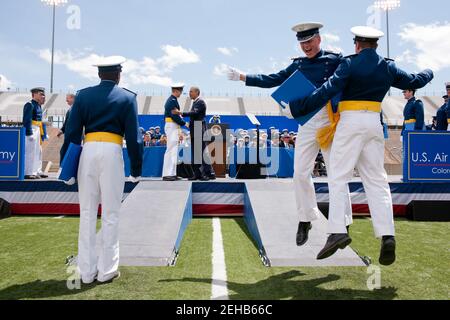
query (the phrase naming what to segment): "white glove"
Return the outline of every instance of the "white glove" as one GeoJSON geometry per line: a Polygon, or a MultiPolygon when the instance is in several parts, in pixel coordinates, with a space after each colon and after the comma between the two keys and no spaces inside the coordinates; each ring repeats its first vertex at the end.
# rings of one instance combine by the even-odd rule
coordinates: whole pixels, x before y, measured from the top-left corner
{"type": "Polygon", "coordinates": [[[35,140],[35,139],[34,135],[30,135],[32,136],[27,136],[27,140],[31,142],[34,142],[35,140]]]}
{"type": "Polygon", "coordinates": [[[290,106],[289,104],[282,101],[281,103],[282,107],[281,110],[282,115],[290,119],[294,119],[294,118],[291,112],[290,106]]]}
{"type": "Polygon", "coordinates": [[[135,184],[140,182],[141,177],[136,177],[130,176],[129,178],[129,182],[133,183],[135,184]]]}
{"type": "Polygon", "coordinates": [[[240,81],[240,77],[242,73],[238,70],[230,67],[228,73],[228,79],[232,81],[240,81]]]}
{"type": "Polygon", "coordinates": [[[75,184],[76,184],[76,178],[72,177],[69,181],[64,181],[65,184],[69,186],[71,186],[75,184]]]}

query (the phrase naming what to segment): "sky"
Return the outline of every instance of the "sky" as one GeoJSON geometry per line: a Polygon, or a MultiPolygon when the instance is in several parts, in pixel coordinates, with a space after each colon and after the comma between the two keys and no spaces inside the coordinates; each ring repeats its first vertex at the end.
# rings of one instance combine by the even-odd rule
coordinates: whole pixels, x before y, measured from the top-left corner
{"type": "MultiPolygon", "coordinates": [[[[57,7],[56,14],[54,92],[71,92],[98,83],[97,71],[92,65],[100,56],[121,55],[126,57],[121,85],[140,94],[165,95],[171,82],[182,82],[200,87],[205,95],[268,95],[274,90],[246,88],[244,84],[227,81],[226,74],[229,65],[247,73],[271,73],[280,71],[291,63],[291,58],[302,56],[292,27],[299,23],[313,21],[322,22],[325,26],[322,30],[323,48],[343,52],[345,56],[355,53],[350,28],[356,25],[370,25],[379,27],[386,32],[386,13],[371,8],[374,0],[330,0],[314,1],[292,0],[126,0],[69,0],[66,5],[57,7]]],[[[26,90],[35,86],[50,87],[50,68],[52,25],[52,8],[38,0],[0,0],[0,90],[26,90]]],[[[423,90],[423,94],[436,95],[444,92],[446,82],[450,81],[450,2],[442,0],[401,0],[401,7],[389,13],[391,58],[395,59],[399,67],[411,72],[417,72],[428,67],[435,71],[435,80],[423,90]]],[[[387,55],[385,37],[380,43],[379,54],[387,55]]]]}

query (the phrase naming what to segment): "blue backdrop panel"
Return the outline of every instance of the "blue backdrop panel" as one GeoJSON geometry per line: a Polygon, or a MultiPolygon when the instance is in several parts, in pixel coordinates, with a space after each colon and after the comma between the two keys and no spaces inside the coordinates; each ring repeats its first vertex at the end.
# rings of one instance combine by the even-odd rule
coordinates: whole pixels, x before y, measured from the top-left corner
{"type": "MultiPolygon", "coordinates": [[[[287,149],[281,148],[273,149],[269,148],[260,150],[260,162],[267,166],[269,176],[281,178],[292,178],[294,173],[294,165],[295,149],[287,149]]],[[[237,174],[237,166],[244,164],[257,164],[256,149],[254,148],[239,148],[235,147],[234,152],[234,160],[229,168],[231,178],[235,178],[237,174]]]]}
{"type": "Polygon", "coordinates": [[[404,182],[450,182],[450,132],[438,132],[410,131],[405,133],[403,140],[404,142],[404,182]]]}
{"type": "MultiPolygon", "coordinates": [[[[153,178],[153,177],[157,178],[162,176],[164,161],[164,157],[167,147],[151,147],[149,148],[144,148],[144,155],[142,173],[142,177],[153,178]]],[[[185,163],[189,163],[191,156],[189,148],[180,148],[179,153],[179,160],[184,160],[185,163]]],[[[130,173],[130,162],[127,150],[124,148],[123,153],[125,169],[125,176],[129,177],[130,173]]]]}
{"type": "MultiPolygon", "coordinates": [[[[292,149],[289,150],[281,148],[275,151],[278,152],[278,157],[273,149],[260,150],[260,156],[261,162],[269,165],[269,175],[274,177],[285,178],[289,178],[293,177],[294,171],[294,161],[295,151],[292,149]],[[273,153],[274,158],[271,163],[270,160],[273,153]]],[[[143,164],[142,177],[153,178],[157,178],[162,177],[163,166],[164,162],[165,147],[153,147],[144,149],[144,159],[143,164]]],[[[230,177],[235,178],[237,173],[237,164],[256,164],[257,162],[255,149],[243,148],[241,149],[235,148],[233,156],[234,160],[233,164],[230,164],[230,177]]],[[[190,148],[180,148],[179,155],[179,161],[183,161],[185,163],[190,163],[190,148]]],[[[130,164],[128,154],[125,148],[123,152],[125,168],[125,175],[128,177],[130,173],[130,164]]]]}
{"type": "MultiPolygon", "coordinates": [[[[298,132],[298,125],[296,121],[287,118],[282,116],[257,116],[257,118],[261,123],[261,130],[267,130],[272,126],[280,130],[287,129],[290,131],[298,132]]],[[[225,124],[229,124],[232,130],[243,129],[247,130],[249,129],[253,129],[254,127],[246,116],[221,116],[221,122],[225,124]]],[[[140,115],[139,120],[140,126],[146,130],[147,130],[151,127],[160,126],[163,132],[164,130],[164,117],[161,115],[140,115]]],[[[208,116],[206,120],[208,123],[212,116],[208,116]]]]}
{"type": "Polygon", "coordinates": [[[24,180],[25,149],[25,128],[0,128],[0,180],[24,180]]]}

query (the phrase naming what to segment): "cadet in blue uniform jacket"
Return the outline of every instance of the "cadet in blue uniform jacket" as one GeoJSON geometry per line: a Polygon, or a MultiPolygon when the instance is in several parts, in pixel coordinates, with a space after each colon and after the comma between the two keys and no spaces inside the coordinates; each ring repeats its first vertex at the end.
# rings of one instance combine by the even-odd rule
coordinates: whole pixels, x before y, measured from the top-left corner
{"type": "Polygon", "coordinates": [[[82,282],[88,284],[96,280],[102,283],[110,281],[119,276],[119,240],[118,235],[119,213],[122,201],[125,181],[123,153],[123,140],[125,135],[131,170],[131,181],[137,183],[142,171],[143,149],[142,136],[140,132],[138,123],[136,94],[125,89],[118,87],[122,68],[121,64],[126,60],[122,57],[110,57],[105,59],[98,65],[101,81],[99,85],[81,90],[77,95],[70,115],[62,153],[64,155],[70,143],[81,144],[84,130],[84,144],[80,158],[78,172],[80,211],[80,227],[78,247],[78,266],[82,282]],[[99,204],[102,204],[102,227],[101,234],[102,242],[98,257],[96,250],[96,226],[99,204]]]}
{"type": "Polygon", "coordinates": [[[345,227],[344,210],[343,204],[349,192],[347,183],[352,179],[354,167],[358,168],[367,196],[376,238],[382,238],[379,262],[383,265],[389,265],[395,262],[395,231],[393,217],[392,197],[384,165],[385,141],[380,121],[381,103],[391,86],[404,90],[422,88],[433,79],[433,72],[429,70],[416,74],[409,74],[398,68],[393,61],[385,59],[377,54],[378,40],[384,33],[369,27],[356,27],[351,29],[355,36],[355,55],[346,58],[329,80],[308,98],[290,104],[291,113],[307,114],[341,91],[343,96],[339,104],[340,120],[335,133],[330,159],[331,165],[329,179],[330,207],[328,229],[329,237],[324,249],[318,254],[318,259],[328,258],[339,249],[343,249],[352,242],[345,227]]]}
{"type": "Polygon", "coordinates": [[[164,157],[163,176],[163,181],[177,181],[181,179],[177,175],[178,150],[179,142],[180,127],[185,126],[186,123],[179,114],[176,114],[172,111],[180,111],[180,107],[177,99],[181,96],[184,88],[184,84],[174,84],[172,87],[172,95],[168,99],[165,105],[165,126],[164,130],[167,137],[167,149],[164,157]]]}
{"type": "MultiPolygon", "coordinates": [[[[322,215],[318,208],[314,185],[311,175],[315,165],[315,161],[321,148],[317,138],[319,131],[331,125],[326,106],[327,101],[315,107],[323,109],[307,123],[298,129],[298,138],[296,139],[294,167],[294,183],[298,214],[300,219],[296,239],[298,247],[304,245],[308,239],[308,234],[312,227],[312,222],[322,215]]],[[[343,57],[340,53],[335,53],[321,49],[321,41],[320,30],[324,25],[316,23],[302,23],[291,28],[296,34],[301,50],[305,53],[305,57],[297,58],[285,69],[277,73],[268,75],[245,75],[233,69],[230,70],[229,79],[235,81],[244,81],[247,86],[266,88],[273,88],[281,85],[298,69],[314,86],[319,87],[328,80],[342,61],[343,57]]],[[[352,224],[350,201],[349,199],[346,212],[348,225],[352,224]]],[[[323,153],[326,165],[329,166],[329,148],[324,148],[323,153]]]]}
{"type": "Polygon", "coordinates": [[[412,130],[419,131],[424,130],[425,126],[424,119],[424,106],[422,101],[415,98],[416,90],[407,89],[403,91],[404,97],[408,101],[404,109],[404,124],[402,134],[403,134],[407,127],[406,125],[410,125],[410,126],[414,125],[412,130]]]}
{"type": "Polygon", "coordinates": [[[449,122],[448,119],[450,119],[450,116],[446,115],[449,113],[447,109],[448,109],[448,100],[449,100],[447,95],[446,94],[443,98],[445,103],[438,109],[436,116],[437,121],[436,130],[441,131],[447,131],[449,122]]]}
{"type": "Polygon", "coordinates": [[[45,125],[43,123],[43,117],[42,106],[45,102],[45,89],[39,87],[31,90],[32,96],[32,100],[24,105],[23,112],[23,125],[26,131],[25,154],[25,179],[29,179],[33,180],[48,177],[42,171],[42,154],[41,143],[46,137],[45,125]]]}
{"type": "Polygon", "coordinates": [[[38,122],[42,122],[43,118],[42,117],[43,114],[41,105],[35,100],[34,99],[29,102],[25,104],[24,108],[23,117],[23,124],[26,131],[26,137],[31,136],[33,135],[33,131],[32,127],[33,125],[33,121],[38,122]]]}
{"type": "Polygon", "coordinates": [[[186,125],[186,122],[182,119],[180,115],[174,114],[171,111],[176,110],[180,111],[181,109],[176,96],[172,95],[171,95],[166,102],[165,107],[165,111],[164,115],[166,119],[168,118],[172,119],[172,121],[182,127],[186,125]]]}

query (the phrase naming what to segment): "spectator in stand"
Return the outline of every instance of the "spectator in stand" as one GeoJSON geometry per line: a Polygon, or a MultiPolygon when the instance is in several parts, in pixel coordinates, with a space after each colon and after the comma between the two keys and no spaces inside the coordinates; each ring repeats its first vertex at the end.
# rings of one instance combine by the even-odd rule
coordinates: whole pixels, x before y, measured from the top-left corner
{"type": "Polygon", "coordinates": [[[161,128],[162,127],[159,126],[155,127],[155,130],[154,135],[157,140],[160,140],[162,135],[161,132],[161,128]]]}
{"type": "Polygon", "coordinates": [[[432,119],[432,123],[431,125],[427,125],[426,128],[427,131],[436,131],[437,129],[437,117],[435,116],[434,115],[432,119]]]}
{"type": "Polygon", "coordinates": [[[292,145],[290,136],[289,134],[285,134],[282,136],[282,140],[280,144],[280,148],[291,149],[292,149],[292,145]]]}
{"type": "Polygon", "coordinates": [[[150,127],[148,131],[148,133],[149,133],[151,137],[153,137],[155,133],[155,128],[154,127],[150,127]]]}
{"type": "Polygon", "coordinates": [[[166,147],[167,145],[167,138],[165,134],[164,133],[161,137],[160,141],[159,142],[161,147],[166,147]]]}
{"type": "Polygon", "coordinates": [[[157,137],[152,137],[151,139],[150,146],[152,147],[156,147],[160,146],[160,141],[155,138],[157,137]]]}
{"type": "Polygon", "coordinates": [[[143,141],[144,147],[150,147],[152,146],[151,141],[151,137],[149,133],[146,133],[144,136],[143,141]]]}
{"type": "Polygon", "coordinates": [[[221,124],[221,119],[220,115],[215,115],[210,119],[209,123],[212,124],[221,124]]]}
{"type": "Polygon", "coordinates": [[[245,147],[249,147],[250,145],[250,136],[246,135],[244,138],[244,143],[245,147]]]}

